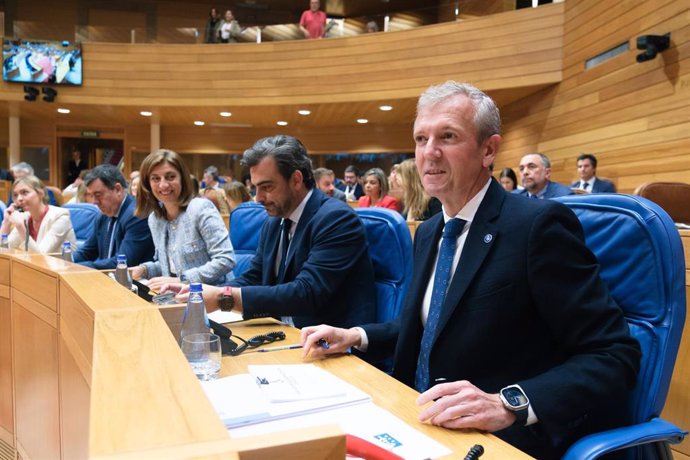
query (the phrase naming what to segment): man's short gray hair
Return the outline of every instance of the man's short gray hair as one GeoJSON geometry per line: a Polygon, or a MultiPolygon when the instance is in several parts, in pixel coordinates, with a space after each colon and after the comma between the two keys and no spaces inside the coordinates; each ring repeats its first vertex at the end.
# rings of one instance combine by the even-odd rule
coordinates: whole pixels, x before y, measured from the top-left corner
{"type": "Polygon", "coordinates": [[[11,169],[13,173],[20,172],[33,176],[34,175],[34,171],[33,167],[29,164],[25,162],[20,162],[11,167],[11,169]]]}
{"type": "Polygon", "coordinates": [[[470,100],[475,109],[474,120],[476,131],[477,143],[481,144],[492,135],[501,133],[501,122],[499,110],[493,100],[483,92],[471,84],[458,82],[451,80],[447,82],[429,87],[419,98],[417,106],[417,116],[421,110],[432,106],[444,101],[449,98],[458,95],[464,95],[470,100]]]}

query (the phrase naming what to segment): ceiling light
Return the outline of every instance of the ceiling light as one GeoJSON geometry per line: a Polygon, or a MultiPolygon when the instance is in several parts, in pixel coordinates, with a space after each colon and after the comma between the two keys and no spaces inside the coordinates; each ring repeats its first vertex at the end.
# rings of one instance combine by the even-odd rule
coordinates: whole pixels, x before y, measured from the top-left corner
{"type": "Polygon", "coordinates": [[[355,120],[360,124],[364,124],[368,123],[369,120],[364,118],[362,118],[355,120]]]}
{"type": "Polygon", "coordinates": [[[140,114],[141,115],[145,117],[150,117],[154,114],[150,111],[141,111],[140,114]]]}
{"type": "Polygon", "coordinates": [[[394,108],[392,106],[388,105],[382,105],[378,108],[382,111],[390,111],[394,108]]]}
{"type": "Polygon", "coordinates": [[[194,125],[199,126],[204,126],[205,124],[205,122],[203,121],[194,121],[194,125]]]}
{"type": "Polygon", "coordinates": [[[228,117],[232,116],[232,113],[230,112],[224,111],[219,113],[221,117],[228,117]]]}
{"type": "Polygon", "coordinates": [[[276,124],[280,126],[287,126],[288,124],[288,122],[286,121],[277,121],[276,124]]]}
{"type": "Polygon", "coordinates": [[[70,113],[70,109],[64,108],[59,108],[58,107],[57,112],[63,114],[68,114],[70,113]]]}
{"type": "Polygon", "coordinates": [[[311,113],[311,111],[306,109],[302,109],[298,111],[298,115],[299,114],[304,116],[312,114],[311,113]]]}

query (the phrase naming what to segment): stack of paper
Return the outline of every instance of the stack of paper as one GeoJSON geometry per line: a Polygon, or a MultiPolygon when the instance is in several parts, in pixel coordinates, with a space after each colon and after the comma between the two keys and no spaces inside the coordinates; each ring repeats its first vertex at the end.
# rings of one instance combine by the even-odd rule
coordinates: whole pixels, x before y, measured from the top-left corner
{"type": "Polygon", "coordinates": [[[424,459],[441,457],[452,453],[449,449],[411,427],[387,411],[375,405],[367,394],[332,374],[311,364],[297,365],[249,365],[250,374],[238,375],[201,383],[206,393],[233,437],[251,436],[288,430],[300,427],[309,427],[338,423],[345,432],[382,447],[406,459],[424,459]]]}

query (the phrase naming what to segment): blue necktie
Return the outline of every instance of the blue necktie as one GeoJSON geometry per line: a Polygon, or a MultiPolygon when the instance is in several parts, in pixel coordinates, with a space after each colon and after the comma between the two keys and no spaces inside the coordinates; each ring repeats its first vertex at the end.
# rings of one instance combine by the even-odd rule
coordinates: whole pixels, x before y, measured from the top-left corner
{"type": "Polygon", "coordinates": [[[429,358],[440,316],[451,278],[451,271],[457,245],[457,238],[460,234],[466,222],[462,219],[454,218],[445,223],[440,250],[435,272],[435,277],[427,320],[422,339],[415,379],[415,387],[420,392],[426,391],[429,387],[429,358]]]}

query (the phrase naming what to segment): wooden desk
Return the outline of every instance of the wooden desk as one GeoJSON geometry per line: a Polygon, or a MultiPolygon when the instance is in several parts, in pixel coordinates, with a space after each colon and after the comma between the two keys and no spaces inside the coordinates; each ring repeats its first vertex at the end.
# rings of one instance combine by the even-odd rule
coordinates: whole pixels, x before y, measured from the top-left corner
{"type": "MultiPolygon", "coordinates": [[[[684,329],[665,407],[662,413],[663,418],[686,430],[690,429],[690,314],[686,314],[684,329]]],[[[679,230],[684,250],[686,270],[685,274],[686,286],[686,305],[690,295],[690,230],[679,230]]],[[[686,437],[685,441],[680,444],[671,446],[675,460],[690,460],[690,439],[686,437]]]]}
{"type": "Polygon", "coordinates": [[[335,426],[295,431],[278,436],[231,439],[204,393],[158,309],[107,278],[103,273],[45,255],[31,255],[3,249],[0,253],[0,456],[3,460],[24,459],[75,459],[206,458],[251,460],[264,458],[299,459],[343,459],[345,451],[344,434],[335,426]]]}
{"type": "MultiPolygon", "coordinates": [[[[312,363],[331,372],[340,378],[357,386],[370,395],[376,404],[392,413],[416,429],[450,448],[454,453],[447,458],[463,458],[473,445],[482,444],[486,450],[481,460],[502,459],[521,459],[532,458],[492,435],[475,432],[458,432],[418,422],[417,416],[420,410],[416,405],[417,392],[354,356],[339,356],[321,360],[301,359],[301,349],[263,353],[252,352],[250,349],[238,357],[223,357],[221,375],[225,376],[248,372],[248,364],[279,364],[312,363]]],[[[234,323],[228,325],[234,333],[245,339],[274,330],[284,330],[287,336],[281,344],[299,343],[299,332],[295,329],[262,320],[253,320],[248,322],[234,323]]]]}

